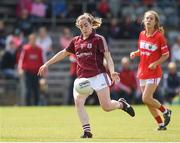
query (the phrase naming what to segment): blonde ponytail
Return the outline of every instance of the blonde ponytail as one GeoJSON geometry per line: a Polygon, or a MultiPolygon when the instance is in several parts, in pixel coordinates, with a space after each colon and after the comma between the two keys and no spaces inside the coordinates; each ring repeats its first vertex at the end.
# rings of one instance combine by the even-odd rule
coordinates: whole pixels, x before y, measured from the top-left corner
{"type": "Polygon", "coordinates": [[[95,17],[88,13],[84,13],[84,14],[79,16],[76,20],[76,25],[79,29],[79,20],[83,19],[87,19],[92,25],[93,29],[96,29],[100,27],[102,23],[102,19],[97,17],[95,17]]]}
{"type": "Polygon", "coordinates": [[[158,29],[164,36],[165,31],[163,27],[164,26],[160,26],[158,29]]]}

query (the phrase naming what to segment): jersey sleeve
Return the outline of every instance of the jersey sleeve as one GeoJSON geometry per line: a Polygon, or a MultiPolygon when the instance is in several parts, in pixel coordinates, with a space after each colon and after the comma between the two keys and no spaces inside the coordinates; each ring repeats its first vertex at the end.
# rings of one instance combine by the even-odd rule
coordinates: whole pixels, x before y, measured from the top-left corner
{"type": "Polygon", "coordinates": [[[75,43],[75,38],[73,38],[67,48],[65,48],[67,52],[69,52],[75,54],[75,48],[74,41],[75,43]]]}
{"type": "Polygon", "coordinates": [[[103,53],[109,51],[107,43],[104,37],[102,35],[99,41],[99,51],[103,53]]]}
{"type": "Polygon", "coordinates": [[[162,55],[168,53],[169,53],[168,47],[167,44],[165,37],[161,35],[160,38],[160,47],[161,53],[162,55]]]}

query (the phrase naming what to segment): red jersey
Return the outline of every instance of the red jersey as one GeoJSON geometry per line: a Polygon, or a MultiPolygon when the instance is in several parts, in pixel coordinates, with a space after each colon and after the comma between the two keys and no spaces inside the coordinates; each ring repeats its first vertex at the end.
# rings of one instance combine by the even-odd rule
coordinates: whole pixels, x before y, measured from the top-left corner
{"type": "Polygon", "coordinates": [[[40,47],[36,46],[37,47],[32,47],[32,46],[28,44],[23,47],[23,51],[21,53],[19,62],[19,66],[24,70],[32,73],[37,74],[40,67],[43,63],[42,51],[40,47]]]}
{"type": "Polygon", "coordinates": [[[101,73],[102,73],[106,72],[105,68],[103,65],[104,52],[109,50],[108,49],[107,44],[104,37],[93,32],[87,39],[85,39],[84,41],[82,36],[83,35],[74,37],[70,44],[66,49],[67,51],[76,55],[77,61],[77,75],[80,79],[80,77],[84,77],[86,78],[95,76],[101,73]]]}
{"type": "Polygon", "coordinates": [[[148,37],[146,36],[146,32],[144,31],[142,31],[139,36],[138,44],[138,48],[140,52],[140,63],[138,67],[138,72],[137,74],[138,78],[143,79],[157,78],[162,76],[162,70],[160,65],[157,66],[156,69],[149,69],[148,66],[152,63],[158,60],[162,55],[167,53],[169,52],[168,49],[165,38],[164,37],[159,31],[155,31],[152,36],[148,37]]]}

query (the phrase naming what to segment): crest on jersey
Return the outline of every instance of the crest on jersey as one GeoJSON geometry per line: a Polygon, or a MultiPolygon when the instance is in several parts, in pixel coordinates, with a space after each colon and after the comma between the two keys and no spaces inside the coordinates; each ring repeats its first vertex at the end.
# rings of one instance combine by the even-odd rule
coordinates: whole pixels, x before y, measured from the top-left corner
{"type": "Polygon", "coordinates": [[[80,44],[80,48],[83,49],[84,45],[85,44],[80,44]]]}
{"type": "Polygon", "coordinates": [[[140,48],[143,49],[149,50],[152,51],[152,52],[157,50],[158,48],[159,47],[155,44],[142,41],[140,41],[140,48]]]}
{"type": "Polygon", "coordinates": [[[152,49],[152,45],[149,45],[149,49],[151,50],[152,49]]]}
{"type": "Polygon", "coordinates": [[[91,49],[92,47],[92,43],[88,43],[87,46],[88,49],[91,49]]]}

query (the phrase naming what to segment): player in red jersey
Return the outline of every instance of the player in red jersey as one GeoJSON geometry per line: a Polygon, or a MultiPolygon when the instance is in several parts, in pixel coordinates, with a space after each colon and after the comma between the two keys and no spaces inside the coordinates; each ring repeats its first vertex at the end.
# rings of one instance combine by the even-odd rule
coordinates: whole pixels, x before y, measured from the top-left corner
{"type": "Polygon", "coordinates": [[[146,11],[144,15],[143,22],[145,29],[145,30],[140,33],[138,43],[138,50],[130,53],[130,58],[133,59],[136,57],[140,57],[140,62],[138,67],[138,71],[137,75],[140,81],[140,85],[142,93],[142,100],[147,106],[149,110],[159,125],[158,131],[159,130],[166,130],[166,126],[169,124],[171,115],[171,110],[168,109],[160,103],[160,102],[153,98],[153,95],[160,81],[162,74],[162,70],[160,64],[167,60],[169,56],[169,53],[165,38],[164,37],[164,31],[162,27],[160,27],[158,14],[154,11],[146,11]],[[159,113],[160,110],[163,114],[164,118],[164,122],[163,122],[159,113]]]}
{"type": "MultiPolygon", "coordinates": [[[[104,37],[95,33],[93,30],[101,26],[101,19],[93,17],[91,14],[85,13],[79,16],[76,21],[76,25],[80,30],[82,34],[79,36],[74,37],[68,47],[58,53],[43,65],[39,70],[39,75],[44,75],[49,65],[50,65],[63,59],[72,53],[76,55],[77,61],[77,74],[78,78],[88,78],[90,82],[92,87],[96,92],[99,99],[100,104],[104,111],[111,111],[117,109],[122,109],[130,115],[135,116],[134,109],[123,99],[118,100],[120,101],[110,100],[110,94],[109,85],[112,83],[109,77],[103,64],[103,59],[105,58],[107,62],[109,72],[113,81],[118,82],[119,78],[118,74],[114,70],[114,64],[106,42],[104,37]]],[[[86,111],[84,106],[86,99],[89,95],[85,96],[82,96],[74,90],[73,94],[74,94],[75,107],[76,107],[79,118],[81,122],[84,133],[80,138],[92,138],[89,120],[88,115],[86,111]]]]}

